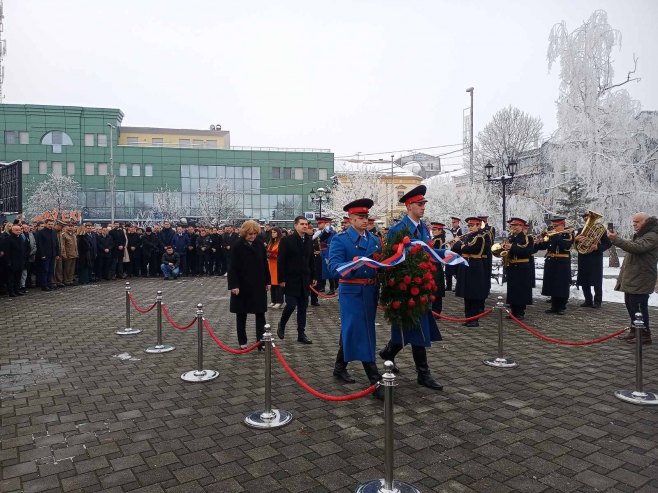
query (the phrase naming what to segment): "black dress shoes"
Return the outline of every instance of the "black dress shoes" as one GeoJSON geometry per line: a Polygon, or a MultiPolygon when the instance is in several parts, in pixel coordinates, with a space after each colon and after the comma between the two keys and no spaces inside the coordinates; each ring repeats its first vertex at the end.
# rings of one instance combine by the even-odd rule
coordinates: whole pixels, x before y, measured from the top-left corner
{"type": "Polygon", "coordinates": [[[565,311],[564,310],[556,309],[551,308],[551,309],[546,310],[545,313],[551,314],[564,315],[565,311]]]}
{"type": "Polygon", "coordinates": [[[588,301],[586,301],[582,303],[581,302],[580,307],[593,307],[593,303],[588,301]]]}
{"type": "Polygon", "coordinates": [[[592,306],[592,308],[596,309],[600,309],[601,307],[601,302],[594,302],[592,306]]]}
{"type": "Polygon", "coordinates": [[[428,388],[439,391],[443,390],[443,385],[436,381],[428,374],[421,374],[420,372],[417,379],[417,383],[428,388]]]}
{"type": "Polygon", "coordinates": [[[311,306],[320,306],[319,302],[311,302],[311,306]]]}
{"type": "Polygon", "coordinates": [[[337,370],[339,369],[334,369],[333,374],[336,378],[346,383],[354,383],[356,382],[354,378],[347,372],[347,369],[337,370]]]}
{"type": "Polygon", "coordinates": [[[297,341],[303,344],[312,344],[312,340],[310,340],[306,335],[302,335],[298,337],[297,341]]]}
{"type": "Polygon", "coordinates": [[[277,326],[277,335],[279,338],[280,339],[284,339],[284,335],[285,327],[279,322],[277,326]]]}
{"type": "Polygon", "coordinates": [[[470,321],[462,324],[463,326],[468,327],[479,327],[479,321],[475,320],[476,321],[470,321]]]}

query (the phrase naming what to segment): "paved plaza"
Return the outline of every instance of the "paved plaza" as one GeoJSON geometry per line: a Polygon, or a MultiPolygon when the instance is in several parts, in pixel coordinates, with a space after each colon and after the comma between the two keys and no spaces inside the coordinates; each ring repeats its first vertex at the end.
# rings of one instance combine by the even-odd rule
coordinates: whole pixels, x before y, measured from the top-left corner
{"type": "MultiPolygon", "coordinates": [[[[205,367],[219,371],[218,379],[203,383],[183,383],[180,373],[196,368],[196,328],[179,332],[164,322],[164,339],[177,347],[168,354],[146,354],[142,349],[155,343],[155,311],[142,316],[132,309],[132,327],[145,329],[140,335],[119,337],[113,331],[125,325],[125,293],[121,280],[45,293],[38,291],[17,300],[1,299],[0,346],[1,492],[99,491],[124,492],[350,492],[363,480],[383,477],[383,405],[370,396],[349,402],[326,402],[306,393],[273,359],[273,404],[294,414],[292,424],[270,432],[247,428],[242,422],[245,413],[264,408],[264,355],[256,352],[235,356],[223,351],[205,334],[205,367]]],[[[549,492],[658,492],[658,407],[633,406],[614,398],[615,389],[635,389],[634,347],[612,339],[596,345],[574,347],[550,344],[505,320],[505,355],[519,361],[518,369],[496,369],[482,365],[482,360],[497,354],[496,317],[488,316],[475,329],[440,321],[444,341],[428,351],[432,373],[446,388],[440,393],[416,385],[411,351],[406,350],[397,358],[401,371],[395,391],[395,476],[426,492],[549,492]]],[[[359,391],[369,386],[360,364],[349,364],[357,384],[345,385],[333,380],[332,371],[339,333],[338,302],[335,298],[310,309],[307,333],[314,345],[297,344],[292,317],[286,341],[276,342],[289,364],[308,384],[325,393],[337,395],[359,391]]],[[[229,312],[225,278],[196,278],[173,282],[136,278],[131,284],[136,302],[149,307],[160,288],[172,317],[181,324],[193,319],[197,302],[204,303],[205,316],[217,335],[236,348],[235,319],[229,312]]],[[[572,301],[565,316],[548,316],[542,299],[528,309],[526,323],[544,334],[563,340],[591,340],[628,325],[623,304],[605,304],[602,310],[580,308],[572,301]]],[[[658,391],[658,344],[644,347],[644,388],[658,391]]],[[[463,316],[462,302],[449,293],[444,310],[445,315],[463,316]]],[[[388,341],[388,325],[379,313],[378,347],[388,341]]],[[[268,312],[268,320],[275,328],[281,311],[268,312]]],[[[248,331],[253,343],[253,320],[250,316],[248,331]]],[[[658,310],[650,308],[655,329],[658,310]]]]}

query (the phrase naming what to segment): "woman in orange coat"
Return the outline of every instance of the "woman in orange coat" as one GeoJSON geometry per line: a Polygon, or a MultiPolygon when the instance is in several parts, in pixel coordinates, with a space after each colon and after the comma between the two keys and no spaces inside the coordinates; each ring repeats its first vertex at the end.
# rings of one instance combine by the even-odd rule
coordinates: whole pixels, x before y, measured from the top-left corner
{"type": "Polygon", "coordinates": [[[269,306],[273,308],[281,308],[284,300],[282,287],[278,285],[277,262],[280,241],[282,236],[280,227],[274,227],[271,231],[271,238],[267,246],[267,255],[269,266],[271,281],[271,302],[269,306]]]}

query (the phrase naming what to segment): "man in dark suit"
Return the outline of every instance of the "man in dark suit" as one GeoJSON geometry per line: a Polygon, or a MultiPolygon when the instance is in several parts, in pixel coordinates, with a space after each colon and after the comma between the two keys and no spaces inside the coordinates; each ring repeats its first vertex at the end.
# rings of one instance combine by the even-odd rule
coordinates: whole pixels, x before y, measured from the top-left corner
{"type": "Polygon", "coordinates": [[[297,309],[297,320],[298,342],[311,345],[312,341],[305,335],[306,316],[310,286],[317,284],[314,262],[313,244],[311,235],[307,235],[308,221],[304,216],[296,216],[294,226],[295,233],[283,238],[280,242],[277,264],[279,284],[284,290],[286,305],[282,313],[277,330],[277,334],[280,339],[284,338],[286,324],[294,311],[297,309]]]}
{"type": "Polygon", "coordinates": [[[60,256],[60,250],[56,232],[53,230],[54,222],[51,218],[45,221],[45,227],[35,234],[37,245],[37,258],[40,265],[38,278],[39,284],[44,291],[49,291],[53,289],[52,279],[54,274],[55,262],[60,256]]]}

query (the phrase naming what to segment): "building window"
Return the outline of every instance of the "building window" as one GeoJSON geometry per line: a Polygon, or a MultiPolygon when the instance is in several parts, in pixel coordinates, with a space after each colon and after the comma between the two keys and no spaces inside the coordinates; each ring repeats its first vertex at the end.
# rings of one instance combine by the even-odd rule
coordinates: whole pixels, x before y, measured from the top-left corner
{"type": "Polygon", "coordinates": [[[53,162],[52,165],[52,172],[53,176],[62,176],[62,163],[60,162],[53,162]]]}
{"type": "Polygon", "coordinates": [[[204,142],[205,141],[201,140],[194,139],[193,142],[193,147],[203,147],[204,142]]]}
{"type": "Polygon", "coordinates": [[[140,142],[138,142],[138,137],[127,137],[127,144],[130,145],[136,145],[140,142]]]}
{"type": "Polygon", "coordinates": [[[73,162],[67,162],[67,175],[69,175],[70,176],[75,174],[75,163],[73,162]]]}
{"type": "Polygon", "coordinates": [[[190,147],[190,139],[179,139],[179,146],[182,147],[190,147]]]}
{"type": "Polygon", "coordinates": [[[127,164],[123,163],[119,165],[119,175],[124,177],[127,176],[128,172],[127,171],[127,164]]]}
{"type": "Polygon", "coordinates": [[[279,167],[273,167],[272,170],[272,179],[281,179],[281,168],[279,167]]]}
{"type": "Polygon", "coordinates": [[[93,176],[94,174],[95,163],[85,163],[85,175],[88,176],[93,176]]]}
{"type": "Polygon", "coordinates": [[[133,164],[132,167],[132,176],[137,177],[141,176],[141,168],[139,164],[133,164]]]}
{"type": "Polygon", "coordinates": [[[206,142],[206,146],[207,148],[216,149],[217,147],[217,141],[215,140],[207,140],[206,142]]]}
{"type": "Polygon", "coordinates": [[[99,163],[98,166],[98,175],[101,176],[106,176],[108,172],[107,164],[105,163],[99,163]]]}
{"type": "Polygon", "coordinates": [[[30,172],[30,165],[29,161],[22,161],[22,174],[29,174],[30,172]]]}
{"type": "Polygon", "coordinates": [[[397,194],[398,198],[398,201],[405,193],[405,191],[403,190],[398,190],[397,194]]]}
{"type": "Polygon", "coordinates": [[[316,168],[308,168],[308,180],[311,181],[317,181],[318,179],[318,169],[316,168]]]}
{"type": "Polygon", "coordinates": [[[163,146],[163,138],[152,138],[152,145],[155,146],[159,146],[159,147],[163,146]]]}
{"type": "Polygon", "coordinates": [[[144,176],[151,177],[153,176],[153,165],[149,164],[145,164],[144,167],[144,176]]]}
{"type": "Polygon", "coordinates": [[[29,133],[27,132],[19,132],[19,143],[22,144],[29,144],[29,133]]]}
{"type": "Polygon", "coordinates": [[[39,161],[39,174],[40,174],[44,175],[48,173],[48,165],[47,161],[39,161]]]}
{"type": "Polygon", "coordinates": [[[85,134],[84,137],[84,145],[87,147],[92,147],[94,146],[95,136],[94,134],[85,134]]]}
{"type": "Polygon", "coordinates": [[[326,169],[321,169],[317,170],[319,171],[318,179],[321,180],[327,180],[328,178],[328,170],[326,169]]]}
{"type": "Polygon", "coordinates": [[[292,168],[283,168],[283,179],[288,180],[290,180],[292,177],[292,168]]]}
{"type": "Polygon", "coordinates": [[[107,147],[108,139],[107,140],[107,135],[103,134],[98,134],[97,137],[97,145],[100,147],[107,147]]]}
{"type": "Polygon", "coordinates": [[[303,180],[304,178],[303,168],[294,168],[294,179],[297,180],[303,180]]]}
{"type": "Polygon", "coordinates": [[[4,134],[4,144],[15,144],[16,142],[16,132],[14,131],[5,131],[4,134]]]}

